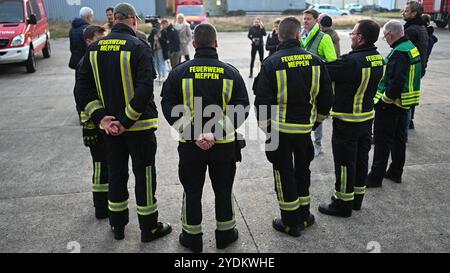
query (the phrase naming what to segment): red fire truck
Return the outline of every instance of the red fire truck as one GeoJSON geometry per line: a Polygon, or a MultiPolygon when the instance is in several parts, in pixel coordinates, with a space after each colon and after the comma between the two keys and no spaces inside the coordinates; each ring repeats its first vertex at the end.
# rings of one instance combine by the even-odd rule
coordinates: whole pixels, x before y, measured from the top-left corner
{"type": "Polygon", "coordinates": [[[186,21],[190,24],[192,29],[197,25],[201,23],[206,21],[206,11],[204,5],[204,1],[202,0],[174,0],[174,10],[176,14],[182,13],[185,17],[186,21]]]}
{"type": "Polygon", "coordinates": [[[450,29],[450,0],[424,0],[422,1],[424,8],[424,12],[431,15],[433,20],[439,28],[443,28],[447,26],[448,25],[450,29]]]}

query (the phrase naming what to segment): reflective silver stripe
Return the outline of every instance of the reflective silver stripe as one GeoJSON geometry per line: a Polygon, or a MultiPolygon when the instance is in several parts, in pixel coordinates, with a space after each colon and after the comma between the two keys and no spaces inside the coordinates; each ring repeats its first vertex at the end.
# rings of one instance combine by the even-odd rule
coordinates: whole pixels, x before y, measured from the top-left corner
{"type": "Polygon", "coordinates": [[[233,218],[232,220],[224,222],[216,221],[217,230],[221,231],[225,231],[234,229],[236,225],[236,220],[233,218]]]}
{"type": "Polygon", "coordinates": [[[285,123],[281,124],[273,120],[272,121],[273,130],[274,129],[284,133],[299,134],[306,134],[311,132],[312,130],[313,125],[309,124],[293,124],[285,123]]]}
{"type": "Polygon", "coordinates": [[[277,119],[281,122],[286,122],[287,104],[287,98],[288,94],[287,87],[287,77],[286,70],[280,70],[276,72],[278,91],[277,97],[278,109],[278,114],[277,119]]]}
{"type": "Polygon", "coordinates": [[[156,129],[158,126],[158,120],[156,117],[155,119],[139,120],[131,127],[127,130],[130,131],[140,131],[152,129],[156,129]]]}
{"type": "Polygon", "coordinates": [[[345,166],[341,166],[340,169],[341,169],[340,184],[340,189],[341,193],[345,193],[347,189],[347,167],[345,166]]]}
{"type": "Polygon", "coordinates": [[[125,109],[125,113],[128,118],[134,121],[137,121],[141,115],[142,114],[137,112],[130,106],[132,105],[127,105],[127,107],[125,109]]]}
{"type": "Polygon", "coordinates": [[[92,192],[108,192],[109,190],[109,184],[93,184],[92,188],[92,192]]]}
{"type": "Polygon", "coordinates": [[[153,187],[152,166],[147,166],[146,169],[146,186],[147,202],[147,206],[153,206],[153,187]]]}
{"type": "Polygon", "coordinates": [[[362,107],[364,95],[367,89],[368,85],[371,75],[371,69],[370,67],[368,68],[362,68],[362,75],[361,82],[358,88],[354,98],[353,112],[356,113],[361,113],[362,111],[362,107]]]}
{"type": "Polygon", "coordinates": [[[320,75],[321,71],[320,70],[320,66],[312,66],[312,76],[310,94],[310,103],[312,106],[311,110],[310,123],[313,124],[316,122],[317,118],[317,110],[316,99],[320,89],[320,75]]]}
{"type": "Polygon", "coordinates": [[[227,104],[230,102],[232,94],[233,84],[234,83],[233,80],[225,79],[223,79],[223,89],[222,94],[223,110],[225,113],[227,104]]]}
{"type": "Polygon", "coordinates": [[[183,104],[186,106],[188,106],[191,112],[192,117],[196,116],[195,115],[194,110],[194,102],[193,83],[193,79],[182,79],[182,86],[183,100],[183,104]]]}
{"type": "Polygon", "coordinates": [[[299,200],[300,206],[306,206],[310,204],[311,200],[311,196],[307,196],[303,197],[299,197],[299,200]]]}
{"type": "Polygon", "coordinates": [[[104,108],[103,104],[98,100],[95,100],[86,105],[85,110],[85,115],[91,117],[93,113],[97,110],[104,108]]]}
{"type": "Polygon", "coordinates": [[[120,203],[117,203],[109,201],[108,202],[108,206],[110,211],[115,212],[120,212],[124,211],[128,209],[128,200],[120,203]]]}
{"type": "Polygon", "coordinates": [[[339,199],[340,200],[346,201],[350,201],[354,200],[354,193],[347,193],[337,192],[336,190],[335,194],[335,198],[339,199]]]}
{"type": "Polygon", "coordinates": [[[375,117],[375,112],[373,109],[371,112],[361,113],[360,114],[346,113],[331,112],[331,116],[335,118],[342,119],[340,120],[351,122],[360,122],[372,119],[375,117]]]}
{"type": "Polygon", "coordinates": [[[141,206],[137,206],[137,213],[142,216],[147,216],[156,213],[158,211],[158,207],[157,204],[152,205],[143,207],[141,206]]]}
{"type": "Polygon", "coordinates": [[[103,103],[104,105],[104,100],[103,95],[100,78],[99,74],[98,65],[97,59],[98,53],[97,51],[91,51],[89,55],[90,60],[94,78],[95,80],[97,91],[99,97],[103,103]]]}
{"type": "Polygon", "coordinates": [[[293,211],[299,209],[300,207],[299,199],[296,200],[292,202],[283,202],[279,201],[280,209],[284,211],[293,211]]]}
{"type": "Polygon", "coordinates": [[[187,193],[183,192],[182,215],[182,229],[186,232],[190,234],[194,235],[202,233],[202,229],[201,225],[188,225],[187,222],[186,201],[186,194],[187,193]]]}
{"type": "Polygon", "coordinates": [[[94,171],[93,184],[100,184],[101,170],[101,162],[94,162],[94,171]]]}
{"type": "Polygon", "coordinates": [[[284,202],[284,198],[282,188],[281,176],[279,171],[278,170],[274,170],[274,173],[276,186],[278,198],[279,201],[284,202]]]}
{"type": "Polygon", "coordinates": [[[131,52],[127,51],[122,51],[120,55],[120,66],[122,79],[122,83],[124,92],[125,101],[126,105],[128,105],[133,97],[134,97],[134,88],[132,75],[130,62],[131,60],[131,52]]]}
{"type": "Polygon", "coordinates": [[[365,193],[366,188],[365,186],[363,187],[356,187],[355,185],[354,190],[354,194],[357,195],[364,195],[365,193]]]}

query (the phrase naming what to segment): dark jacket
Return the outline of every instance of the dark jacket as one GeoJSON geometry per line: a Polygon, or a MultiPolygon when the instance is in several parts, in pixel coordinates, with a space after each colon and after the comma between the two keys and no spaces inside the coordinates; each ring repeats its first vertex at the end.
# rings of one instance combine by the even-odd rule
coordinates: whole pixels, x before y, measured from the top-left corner
{"type": "Polygon", "coordinates": [[[259,47],[264,47],[264,41],[263,37],[267,35],[264,27],[254,26],[252,26],[249,30],[248,37],[251,41],[252,40],[252,46],[259,47]],[[253,40],[254,38],[255,40],[254,42],[253,40]]]}
{"type": "Polygon", "coordinates": [[[72,21],[72,27],[69,32],[70,46],[71,55],[69,63],[69,67],[75,70],[81,58],[86,52],[86,46],[83,35],[84,29],[89,26],[89,23],[85,20],[81,18],[77,18],[72,21]]]}
{"type": "Polygon", "coordinates": [[[383,75],[384,60],[373,44],[369,45],[364,45],[344,55],[340,59],[326,64],[332,81],[335,82],[332,116],[341,120],[351,122],[363,122],[374,118],[374,98],[376,94],[378,85],[383,75]]]}
{"type": "Polygon", "coordinates": [[[179,52],[180,50],[180,43],[179,32],[172,26],[174,25],[169,25],[166,29],[162,31],[161,36],[162,36],[160,40],[162,46],[164,51],[164,49],[163,44],[167,45],[167,49],[169,53],[174,52],[179,52]]]}
{"type": "Polygon", "coordinates": [[[279,45],[276,53],[267,58],[264,62],[260,73],[256,79],[253,89],[256,95],[255,102],[258,120],[261,128],[264,129],[262,124],[271,124],[272,128],[278,123],[278,131],[285,133],[304,134],[310,133],[315,122],[321,122],[329,113],[332,103],[332,90],[331,81],[326,67],[319,57],[308,52],[301,48],[300,41],[296,40],[288,40],[279,45]],[[262,117],[262,108],[259,106],[267,106],[269,110],[274,105],[280,106],[276,116],[272,116],[271,111],[264,113],[267,117],[262,117]]]}
{"type": "Polygon", "coordinates": [[[428,26],[426,27],[429,39],[427,54],[427,60],[428,60],[434,46],[434,44],[438,42],[438,38],[434,35],[434,30],[433,26],[428,26]]]}
{"type": "MultiPolygon", "coordinates": [[[[386,69],[384,77],[387,79],[385,92],[386,96],[393,100],[401,98],[401,94],[407,78],[408,77],[407,72],[410,64],[410,60],[409,55],[405,52],[395,51],[389,60],[386,69]]],[[[401,43],[408,40],[406,37],[402,37],[391,46],[391,48],[394,48],[401,43]]],[[[380,100],[381,104],[385,103],[381,100],[380,100]]]]}
{"type": "Polygon", "coordinates": [[[427,66],[428,59],[427,55],[429,42],[429,37],[424,23],[420,16],[412,20],[407,22],[404,26],[405,36],[416,46],[420,53],[422,62],[423,72],[424,73],[427,66]]]}
{"type": "Polygon", "coordinates": [[[274,32],[276,31],[274,29],[270,35],[269,33],[269,35],[266,42],[266,50],[269,51],[269,56],[276,52],[277,47],[280,43],[279,39],[278,38],[278,33],[274,32]]]}
{"type": "Polygon", "coordinates": [[[85,60],[80,68],[77,86],[80,96],[81,106],[97,126],[103,117],[107,115],[116,117],[124,127],[131,131],[156,130],[158,112],[154,102],[153,87],[153,82],[155,75],[151,50],[149,46],[135,36],[135,32],[125,24],[115,24],[109,35],[90,46],[85,56],[85,60]]]}
{"type": "MultiPolygon", "coordinates": [[[[183,63],[175,67],[170,73],[162,88],[162,102],[161,102],[163,113],[168,123],[181,133],[182,139],[188,141],[196,139],[204,128],[206,133],[214,133],[217,139],[222,139],[226,131],[224,127],[216,123],[210,131],[204,126],[213,119],[196,111],[192,120],[185,114],[171,115],[174,108],[184,105],[193,111],[194,107],[194,98],[201,98],[202,113],[206,106],[218,106],[222,111],[227,105],[248,107],[249,101],[246,86],[238,70],[232,66],[219,60],[216,49],[212,48],[197,48],[194,59],[183,63]],[[180,122],[184,117],[187,122],[185,126],[179,127],[173,124],[180,122]],[[198,123],[200,124],[195,127],[193,126],[198,123]],[[199,120],[198,117],[204,117],[199,120]],[[198,128],[201,123],[202,127],[198,128]],[[187,130],[188,126],[191,130],[187,130]]],[[[231,133],[240,126],[248,115],[246,109],[243,117],[237,118],[237,113],[225,112],[232,122],[231,133]]]]}

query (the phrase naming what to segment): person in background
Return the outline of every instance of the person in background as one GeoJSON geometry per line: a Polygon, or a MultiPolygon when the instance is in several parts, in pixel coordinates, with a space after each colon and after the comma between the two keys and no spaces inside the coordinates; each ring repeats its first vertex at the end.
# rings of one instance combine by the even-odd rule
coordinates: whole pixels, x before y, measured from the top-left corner
{"type": "Polygon", "coordinates": [[[190,24],[185,21],[185,16],[181,13],[177,15],[177,21],[175,25],[175,29],[179,32],[181,56],[184,56],[185,60],[190,60],[189,51],[189,46],[192,41],[192,34],[190,26],[190,24]]]}
{"type": "Polygon", "coordinates": [[[331,17],[325,14],[321,14],[319,17],[319,21],[320,27],[322,32],[331,36],[335,50],[336,54],[336,57],[339,58],[340,56],[340,39],[338,33],[334,30],[332,26],[333,22],[331,17]]]}
{"type": "Polygon", "coordinates": [[[277,47],[280,43],[279,39],[278,38],[279,25],[281,21],[281,19],[276,19],[273,24],[273,30],[271,34],[269,34],[266,43],[266,50],[269,51],[269,56],[276,52],[277,47]]]}
{"type": "Polygon", "coordinates": [[[251,54],[250,73],[249,78],[253,78],[253,71],[256,54],[257,51],[258,53],[260,58],[260,62],[262,65],[264,58],[264,41],[263,37],[267,35],[263,24],[260,18],[256,17],[254,21],[253,25],[250,29],[248,35],[248,37],[251,41],[251,54]]]}
{"type": "Polygon", "coordinates": [[[113,7],[108,7],[105,12],[106,12],[107,21],[108,22],[103,25],[103,29],[104,27],[106,31],[105,35],[106,34],[107,36],[110,32],[112,28],[114,21],[114,17],[113,13],[114,9],[113,7]]]}
{"type": "Polygon", "coordinates": [[[80,18],[75,18],[72,22],[72,27],[69,32],[70,46],[71,55],[69,63],[69,67],[72,69],[76,69],[77,66],[81,59],[84,55],[86,51],[86,45],[83,36],[84,31],[93,21],[94,16],[94,12],[91,8],[87,7],[81,7],[79,14],[80,18]]]}
{"type": "Polygon", "coordinates": [[[160,21],[155,21],[152,26],[152,29],[150,34],[148,38],[148,41],[153,51],[153,57],[154,65],[156,69],[158,76],[158,80],[165,80],[167,73],[167,69],[164,57],[163,48],[162,48],[160,40],[161,36],[161,26],[159,22],[160,21]]]}
{"type": "Polygon", "coordinates": [[[428,60],[435,43],[439,42],[438,41],[438,39],[434,34],[434,28],[431,24],[431,16],[428,14],[423,14],[422,17],[422,19],[426,27],[429,38],[428,48],[427,53],[427,60],[428,60]]]}
{"type": "Polygon", "coordinates": [[[177,65],[179,64],[181,55],[180,48],[180,40],[179,33],[168,20],[162,20],[161,23],[162,27],[161,42],[164,42],[167,46],[168,55],[170,60],[170,64],[172,69],[177,65]]]}

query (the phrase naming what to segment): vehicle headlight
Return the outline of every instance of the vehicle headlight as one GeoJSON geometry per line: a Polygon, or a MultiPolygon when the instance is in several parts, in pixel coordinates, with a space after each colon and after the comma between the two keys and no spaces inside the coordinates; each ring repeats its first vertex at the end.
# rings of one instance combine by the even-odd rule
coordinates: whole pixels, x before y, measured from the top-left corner
{"type": "Polygon", "coordinates": [[[11,46],[20,46],[24,44],[25,42],[25,35],[23,34],[21,34],[13,38],[11,46]]]}

